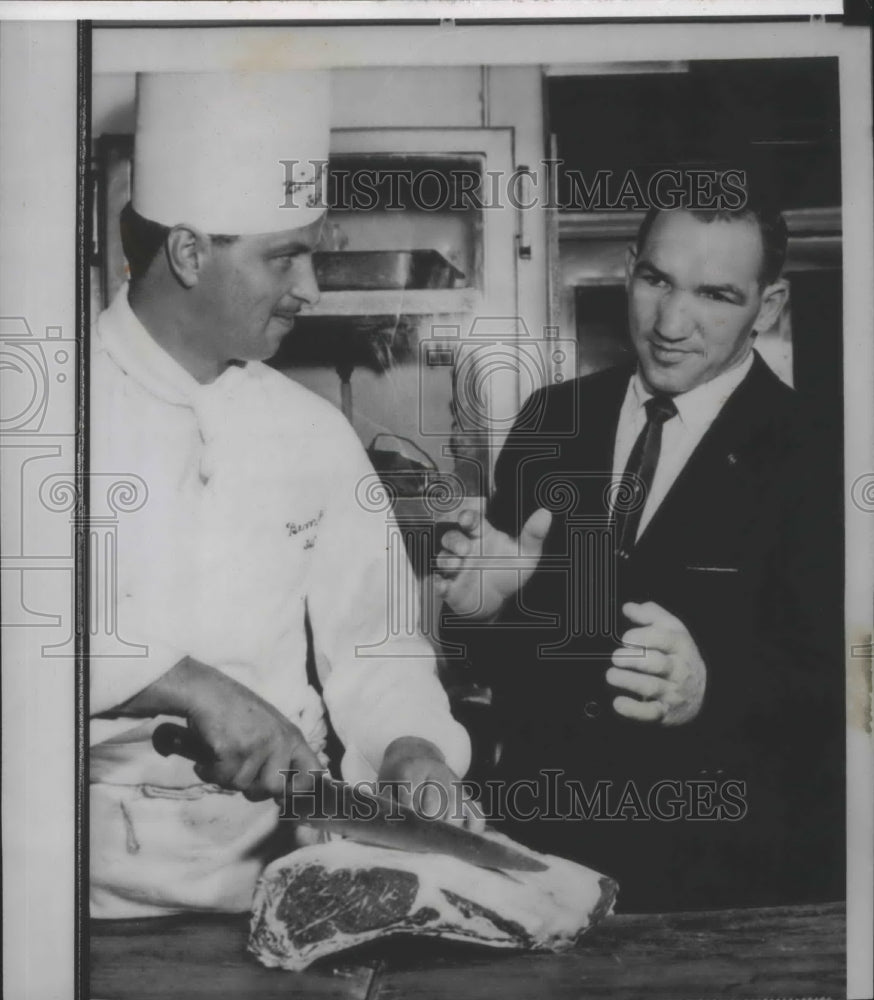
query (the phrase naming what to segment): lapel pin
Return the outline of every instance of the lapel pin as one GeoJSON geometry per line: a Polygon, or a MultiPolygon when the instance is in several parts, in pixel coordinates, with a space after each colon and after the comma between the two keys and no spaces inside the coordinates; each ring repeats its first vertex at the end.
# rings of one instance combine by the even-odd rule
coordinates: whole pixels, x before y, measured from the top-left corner
{"type": "Polygon", "coordinates": [[[733,453],[729,453],[727,457],[728,463],[729,465],[734,466],[736,465],[738,461],[737,456],[733,453]]]}

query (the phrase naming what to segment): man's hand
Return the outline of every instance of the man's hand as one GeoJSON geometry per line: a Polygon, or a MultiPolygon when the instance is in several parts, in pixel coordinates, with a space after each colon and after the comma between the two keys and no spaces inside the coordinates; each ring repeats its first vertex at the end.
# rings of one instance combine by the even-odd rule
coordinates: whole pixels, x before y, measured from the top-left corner
{"type": "Polygon", "coordinates": [[[281,797],[286,790],[283,770],[292,769],[300,772],[292,783],[295,789],[309,789],[313,787],[310,771],[324,771],[323,767],[297,727],[273,706],[249,689],[218,670],[187,657],[120,708],[128,715],[176,714],[187,718],[189,728],[211,748],[212,760],[195,765],[195,772],[201,780],[239,791],[252,801],[281,797]]]}
{"type": "Polygon", "coordinates": [[[622,637],[623,647],[614,651],[611,658],[614,666],[607,670],[606,679],[609,684],[636,697],[621,695],[615,698],[613,706],[617,713],[628,718],[670,726],[686,724],[698,716],[703,702],[706,684],[706,668],[696,645],[684,624],[655,602],[627,603],[622,611],[637,627],[629,629],[622,637]],[[643,647],[643,651],[629,650],[631,646],[643,647]]]}
{"type": "Polygon", "coordinates": [[[551,522],[552,513],[541,507],[526,521],[518,540],[498,530],[477,511],[470,509],[461,512],[458,519],[461,530],[448,530],[442,539],[442,547],[437,559],[438,574],[434,588],[454,612],[481,620],[492,618],[498,613],[505,600],[527,583],[537,566],[551,522]],[[501,568],[484,569],[476,564],[481,559],[493,563],[497,558],[503,564],[501,568]]]}
{"type": "Polygon", "coordinates": [[[397,784],[394,790],[401,804],[412,805],[420,815],[430,819],[440,818],[475,832],[481,832],[485,826],[485,820],[479,807],[462,787],[459,779],[447,765],[441,752],[429,741],[411,737],[395,739],[386,750],[378,777],[378,783],[397,784]]]}

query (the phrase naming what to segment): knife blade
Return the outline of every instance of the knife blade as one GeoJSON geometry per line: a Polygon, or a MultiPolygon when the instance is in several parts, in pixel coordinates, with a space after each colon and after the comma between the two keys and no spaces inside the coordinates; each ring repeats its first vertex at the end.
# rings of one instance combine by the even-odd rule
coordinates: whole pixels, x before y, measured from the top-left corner
{"type": "MultiPolygon", "coordinates": [[[[352,786],[324,775],[313,790],[294,793],[278,803],[281,809],[280,820],[287,823],[292,834],[291,821],[300,822],[319,830],[334,833],[356,842],[415,853],[445,854],[480,867],[500,870],[545,871],[549,866],[523,852],[442,820],[425,818],[392,797],[363,786],[352,786]]],[[[208,762],[212,755],[209,746],[188,728],[171,723],[162,723],[153,731],[152,740],[155,750],[164,756],[176,754],[197,762],[208,762]]]]}

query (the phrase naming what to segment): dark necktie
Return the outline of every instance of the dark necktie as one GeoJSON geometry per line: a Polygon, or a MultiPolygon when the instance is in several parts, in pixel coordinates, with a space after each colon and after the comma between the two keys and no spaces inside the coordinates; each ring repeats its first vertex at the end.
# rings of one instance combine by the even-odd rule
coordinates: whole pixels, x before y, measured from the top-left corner
{"type": "Polygon", "coordinates": [[[627,559],[629,553],[634,546],[643,510],[652,485],[661,449],[662,429],[664,423],[678,412],[673,400],[665,394],[657,394],[645,403],[647,421],[632,449],[623,477],[623,485],[616,506],[616,528],[617,550],[621,558],[627,559]]]}

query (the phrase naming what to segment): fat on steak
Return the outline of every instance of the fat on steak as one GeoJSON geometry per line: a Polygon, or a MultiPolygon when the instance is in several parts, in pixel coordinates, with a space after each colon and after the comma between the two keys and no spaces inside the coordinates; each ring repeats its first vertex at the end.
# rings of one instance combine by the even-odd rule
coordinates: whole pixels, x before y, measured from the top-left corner
{"type": "Polygon", "coordinates": [[[617,891],[616,882],[585,867],[554,856],[536,854],[498,834],[488,835],[542,860],[549,868],[542,872],[486,870],[445,855],[411,853],[341,840],[307,846],[279,859],[266,868],[255,891],[248,948],[265,966],[298,971],[320,958],[375,939],[401,934],[446,938],[500,948],[558,951],[572,946],[587,929],[612,911],[617,891]]]}

